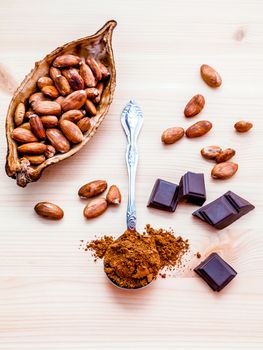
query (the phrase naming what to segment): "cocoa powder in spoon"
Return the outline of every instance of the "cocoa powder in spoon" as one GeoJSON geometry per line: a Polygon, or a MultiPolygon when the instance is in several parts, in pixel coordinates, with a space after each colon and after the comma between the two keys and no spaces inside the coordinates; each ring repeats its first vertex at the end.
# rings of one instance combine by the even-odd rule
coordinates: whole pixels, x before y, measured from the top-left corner
{"type": "Polygon", "coordinates": [[[142,235],[134,231],[127,231],[114,241],[113,236],[105,236],[87,243],[84,247],[85,250],[90,250],[93,254],[95,260],[104,258],[104,269],[109,278],[116,284],[121,287],[133,289],[145,286],[157,277],[159,271],[165,268],[172,269],[180,266],[184,255],[189,249],[189,242],[180,236],[176,237],[172,230],[154,229],[150,225],[146,225],[145,231],[142,235]]]}

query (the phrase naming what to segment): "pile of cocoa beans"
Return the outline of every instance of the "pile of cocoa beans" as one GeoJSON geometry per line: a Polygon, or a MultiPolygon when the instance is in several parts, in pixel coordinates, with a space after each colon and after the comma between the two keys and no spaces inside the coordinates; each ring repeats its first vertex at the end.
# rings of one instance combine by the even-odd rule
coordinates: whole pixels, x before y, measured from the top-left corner
{"type": "Polygon", "coordinates": [[[31,165],[38,165],[44,162],[47,158],[51,158],[57,153],[65,153],[69,151],[73,145],[82,142],[84,135],[91,127],[91,118],[97,115],[97,107],[101,100],[106,81],[110,75],[109,69],[101,62],[92,57],[86,58],[71,54],[57,56],[50,67],[48,75],[39,78],[36,84],[36,90],[25,102],[21,102],[17,105],[14,116],[14,121],[15,127],[12,133],[12,137],[17,143],[17,148],[19,156],[27,158],[31,165]]]}

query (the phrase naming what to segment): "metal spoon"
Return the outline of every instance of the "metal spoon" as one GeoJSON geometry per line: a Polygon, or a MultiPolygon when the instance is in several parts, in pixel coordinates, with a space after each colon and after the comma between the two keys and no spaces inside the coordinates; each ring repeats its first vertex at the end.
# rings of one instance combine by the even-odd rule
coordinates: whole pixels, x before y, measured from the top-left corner
{"type": "Polygon", "coordinates": [[[127,222],[127,229],[132,231],[136,229],[136,214],[135,191],[135,184],[136,174],[138,159],[137,142],[137,138],[140,132],[142,126],[143,120],[143,116],[141,108],[137,105],[135,101],[131,100],[125,107],[121,115],[121,122],[124,130],[127,136],[126,160],[128,172],[129,185],[128,190],[128,202],[126,218],[127,222]]]}
{"type": "MultiPolygon", "coordinates": [[[[135,101],[131,100],[130,101],[123,110],[121,116],[121,123],[125,132],[127,136],[126,160],[128,172],[129,185],[128,188],[128,202],[126,218],[127,225],[127,229],[131,231],[136,231],[136,214],[135,191],[135,186],[136,172],[138,160],[137,142],[137,138],[140,132],[143,122],[143,114],[141,108],[137,105],[135,101]]],[[[107,275],[110,281],[116,286],[122,289],[131,290],[128,288],[124,288],[119,286],[112,280],[107,275]]],[[[137,289],[146,288],[151,282],[145,286],[137,289]]]]}

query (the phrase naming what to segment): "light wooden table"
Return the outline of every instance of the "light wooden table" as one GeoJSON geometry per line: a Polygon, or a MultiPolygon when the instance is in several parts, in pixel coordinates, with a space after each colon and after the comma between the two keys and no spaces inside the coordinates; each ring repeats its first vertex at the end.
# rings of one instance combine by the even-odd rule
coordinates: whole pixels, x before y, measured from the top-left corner
{"type": "Polygon", "coordinates": [[[258,0],[143,1],[67,1],[57,0],[35,1],[1,0],[0,5],[0,110],[1,114],[0,197],[0,348],[4,350],[157,349],[263,349],[263,307],[262,158],[263,44],[263,2],[258,0]],[[61,44],[93,33],[112,17],[118,21],[113,40],[117,71],[117,86],[114,100],[106,120],[90,143],[76,156],[48,169],[39,181],[22,190],[4,174],[5,152],[4,121],[12,91],[40,58],[61,44]],[[105,277],[100,263],[94,264],[89,255],[78,249],[80,239],[88,240],[103,234],[121,234],[125,228],[125,215],[127,200],[127,177],[124,156],[126,140],[120,125],[120,112],[130,98],[136,99],[144,111],[145,121],[139,140],[140,156],[137,180],[138,229],[142,230],[147,222],[156,227],[173,227],[177,233],[189,238],[192,250],[187,258],[185,270],[175,273],[173,277],[157,280],[150,288],[137,292],[123,292],[110,285],[105,277]],[[157,177],[176,182],[188,170],[205,173],[208,203],[230,189],[252,202],[257,209],[229,227],[219,232],[192,218],[190,213],[197,208],[191,205],[180,205],[174,214],[148,209],[146,204],[154,182],[157,177]],[[120,207],[109,209],[101,218],[87,222],[81,214],[85,203],[77,198],[77,190],[84,183],[97,178],[105,179],[111,184],[118,184],[123,194],[123,202],[120,207]],[[200,262],[194,255],[198,250],[203,257],[213,251],[219,252],[238,272],[238,276],[219,294],[214,292],[190,270],[200,262]],[[210,179],[211,163],[202,159],[199,154],[200,148],[212,144],[236,148],[239,171],[231,180],[219,182],[210,179]],[[183,139],[175,145],[164,147],[159,140],[163,129],[175,125],[186,127],[199,119],[209,119],[215,126],[206,137],[194,140],[183,139]],[[32,207],[41,200],[49,200],[62,206],[66,217],[60,222],[48,222],[36,216],[32,207]],[[223,77],[223,86],[217,90],[209,89],[199,78],[199,67],[204,62],[216,67],[223,77]],[[206,99],[206,106],[201,115],[191,120],[185,120],[182,111],[187,101],[196,93],[203,93],[206,99]],[[233,129],[234,122],[243,118],[251,120],[255,126],[249,134],[237,135],[233,129]]]}

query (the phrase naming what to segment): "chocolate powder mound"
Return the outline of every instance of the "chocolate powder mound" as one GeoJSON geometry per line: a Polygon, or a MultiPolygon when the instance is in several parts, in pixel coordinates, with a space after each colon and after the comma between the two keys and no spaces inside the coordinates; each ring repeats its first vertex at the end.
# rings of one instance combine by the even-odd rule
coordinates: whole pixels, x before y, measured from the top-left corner
{"type": "Polygon", "coordinates": [[[175,237],[173,230],[155,229],[146,224],[145,232],[141,235],[134,231],[127,231],[114,241],[113,236],[105,236],[87,243],[84,249],[92,251],[95,260],[104,258],[104,270],[113,283],[121,287],[133,289],[145,286],[158,276],[159,271],[165,268],[172,269],[181,266],[183,256],[189,249],[189,244],[188,240],[184,240],[181,236],[175,237]]]}
{"type": "Polygon", "coordinates": [[[148,237],[141,235],[134,231],[127,231],[113,242],[106,251],[104,258],[104,271],[113,282],[119,286],[125,288],[139,288],[145,286],[153,280],[158,274],[160,267],[160,258],[153,237],[148,237]]]}

